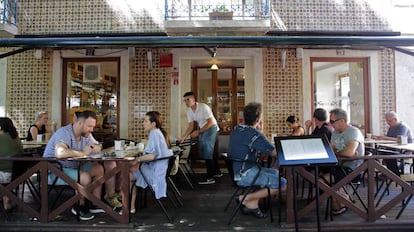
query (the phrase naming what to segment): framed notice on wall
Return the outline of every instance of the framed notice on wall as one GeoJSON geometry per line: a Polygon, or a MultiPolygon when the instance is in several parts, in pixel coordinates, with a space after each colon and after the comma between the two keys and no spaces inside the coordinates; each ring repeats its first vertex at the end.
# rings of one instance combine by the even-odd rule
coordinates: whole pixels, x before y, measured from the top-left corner
{"type": "Polygon", "coordinates": [[[278,155],[279,165],[283,166],[298,165],[333,165],[337,163],[336,157],[326,137],[324,136],[311,135],[307,136],[299,136],[277,137],[274,138],[275,145],[278,155]]]}

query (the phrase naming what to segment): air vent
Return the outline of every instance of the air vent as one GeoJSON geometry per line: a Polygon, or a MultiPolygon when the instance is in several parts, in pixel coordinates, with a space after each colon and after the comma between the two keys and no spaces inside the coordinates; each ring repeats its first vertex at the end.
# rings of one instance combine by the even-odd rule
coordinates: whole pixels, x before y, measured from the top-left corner
{"type": "Polygon", "coordinates": [[[100,82],[101,70],[101,64],[97,63],[92,63],[88,64],[84,64],[83,71],[83,82],[100,82]]]}

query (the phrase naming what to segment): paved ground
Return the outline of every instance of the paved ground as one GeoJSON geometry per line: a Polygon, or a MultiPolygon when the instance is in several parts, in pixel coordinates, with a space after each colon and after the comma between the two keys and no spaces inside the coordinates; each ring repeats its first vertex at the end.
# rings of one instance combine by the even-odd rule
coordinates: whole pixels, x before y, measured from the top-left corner
{"type": "MultiPolygon", "coordinates": [[[[194,190],[190,189],[186,183],[179,180],[176,181],[183,193],[184,206],[180,208],[176,208],[166,199],[164,203],[173,219],[173,223],[169,223],[159,207],[152,199],[148,198],[148,208],[140,209],[132,216],[130,225],[123,225],[118,223],[105,214],[98,214],[95,219],[85,222],[78,222],[72,214],[68,211],[52,222],[44,223],[33,221],[23,212],[16,210],[11,214],[12,220],[7,222],[1,214],[0,217],[0,231],[121,231],[295,231],[294,225],[278,224],[278,206],[276,198],[272,203],[275,220],[274,224],[268,219],[257,219],[250,216],[243,215],[239,213],[231,225],[227,227],[227,222],[231,212],[223,212],[224,207],[234,190],[228,175],[224,175],[216,184],[203,186],[199,185],[194,190]]],[[[390,229],[402,231],[414,231],[414,224],[411,217],[414,210],[409,209],[401,219],[397,221],[390,218],[372,223],[366,223],[350,212],[340,216],[335,217],[334,221],[327,221],[322,217],[322,231],[389,231],[390,229]]],[[[309,215],[309,217],[300,221],[300,231],[316,231],[315,215],[309,215]]],[[[282,213],[282,222],[285,221],[284,214],[282,213]]],[[[282,212],[285,210],[282,205],[282,212]]]]}

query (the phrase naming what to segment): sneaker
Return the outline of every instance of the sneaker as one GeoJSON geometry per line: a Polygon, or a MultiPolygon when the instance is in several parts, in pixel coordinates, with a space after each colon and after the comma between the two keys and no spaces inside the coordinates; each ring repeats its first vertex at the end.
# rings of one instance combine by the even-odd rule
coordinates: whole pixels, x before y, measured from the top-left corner
{"type": "MultiPolygon", "coordinates": [[[[135,214],[136,213],[136,209],[134,208],[135,209],[130,209],[130,214],[135,214]]],[[[121,215],[123,215],[123,211],[121,209],[119,213],[121,215]]]]}
{"type": "Polygon", "coordinates": [[[105,210],[98,207],[94,205],[91,205],[89,209],[89,212],[95,214],[101,213],[105,213],[105,210]]]}
{"type": "Polygon", "coordinates": [[[122,208],[122,204],[118,199],[116,196],[109,196],[105,198],[107,199],[106,200],[109,204],[109,205],[115,209],[116,208],[122,208]]]}
{"type": "Polygon", "coordinates": [[[212,176],[215,178],[219,178],[223,176],[223,175],[221,172],[212,176]]]}
{"type": "Polygon", "coordinates": [[[214,184],[215,183],[215,179],[213,178],[208,179],[208,177],[205,181],[201,181],[197,183],[201,185],[214,184]]]}
{"type": "Polygon", "coordinates": [[[115,192],[114,197],[115,197],[120,201],[122,201],[122,193],[120,192],[115,192]]]}
{"type": "Polygon", "coordinates": [[[86,208],[87,207],[81,206],[76,205],[72,207],[71,211],[76,217],[79,211],[79,219],[83,221],[86,221],[91,220],[95,218],[95,216],[89,212],[86,208]]]}

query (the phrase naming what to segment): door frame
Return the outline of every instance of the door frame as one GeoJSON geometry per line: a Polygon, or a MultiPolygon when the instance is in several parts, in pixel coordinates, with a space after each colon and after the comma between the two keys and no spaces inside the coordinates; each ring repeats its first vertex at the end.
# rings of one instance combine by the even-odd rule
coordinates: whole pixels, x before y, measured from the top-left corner
{"type": "Polygon", "coordinates": [[[379,86],[379,62],[380,56],[378,50],[361,50],[341,49],[343,52],[338,53],[336,49],[303,49],[302,63],[303,91],[303,113],[302,118],[307,119],[311,119],[313,113],[312,109],[313,102],[311,84],[312,86],[311,77],[312,72],[310,62],[310,58],[312,57],[351,58],[367,58],[369,62],[368,63],[369,97],[370,101],[368,106],[369,108],[369,114],[364,117],[369,117],[371,123],[370,125],[371,133],[376,134],[380,134],[380,123],[372,123],[375,122],[380,122],[382,117],[380,110],[381,108],[379,94],[380,91],[379,86]]]}
{"type": "Polygon", "coordinates": [[[364,88],[363,92],[364,98],[364,128],[365,133],[371,132],[371,125],[370,114],[371,116],[370,107],[370,90],[369,65],[369,58],[365,57],[310,57],[310,69],[311,97],[311,112],[315,111],[314,110],[314,90],[315,92],[314,85],[314,81],[313,62],[333,62],[358,63],[362,63],[363,73],[363,80],[364,88]]]}

